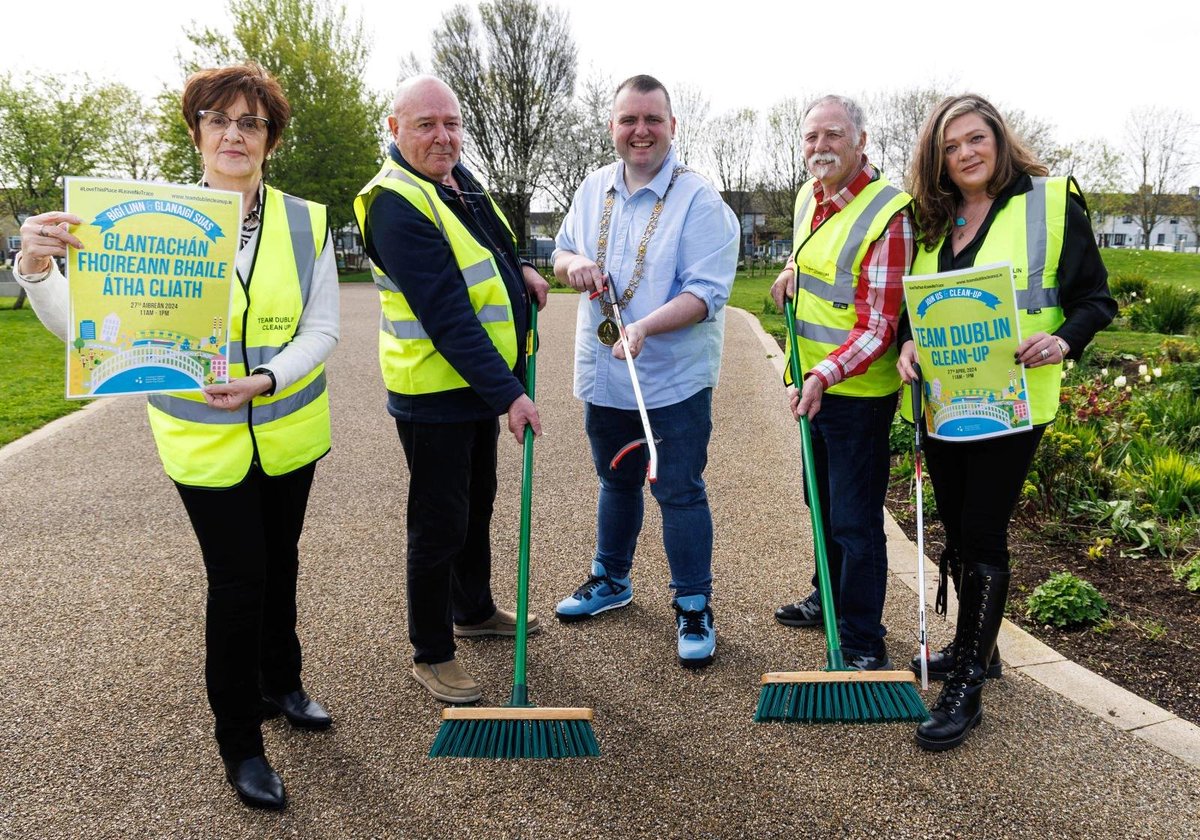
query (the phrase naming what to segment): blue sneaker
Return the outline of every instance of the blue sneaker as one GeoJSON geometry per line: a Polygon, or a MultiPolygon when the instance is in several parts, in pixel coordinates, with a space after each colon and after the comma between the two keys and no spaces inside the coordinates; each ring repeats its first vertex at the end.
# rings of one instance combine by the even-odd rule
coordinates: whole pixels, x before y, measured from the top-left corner
{"type": "Polygon", "coordinates": [[[631,602],[633,594],[630,577],[616,578],[609,576],[606,569],[600,562],[593,560],[589,577],[571,596],[563,599],[556,605],[555,612],[557,618],[564,622],[574,622],[584,620],[603,612],[626,606],[631,602]]]}
{"type": "Polygon", "coordinates": [[[698,594],[677,598],[674,602],[678,639],[678,656],[681,665],[686,668],[700,668],[709,665],[715,657],[716,637],[712,610],[705,595],[698,594]]]}

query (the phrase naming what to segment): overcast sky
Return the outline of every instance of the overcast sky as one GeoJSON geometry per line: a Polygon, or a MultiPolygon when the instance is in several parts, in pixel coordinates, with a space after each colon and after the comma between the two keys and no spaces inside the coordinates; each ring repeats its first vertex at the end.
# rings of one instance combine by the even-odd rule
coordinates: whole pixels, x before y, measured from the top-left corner
{"type": "MultiPolygon", "coordinates": [[[[713,115],[742,105],[764,109],[785,96],[830,91],[858,93],[950,82],[956,90],[973,90],[1053,123],[1060,143],[1101,136],[1119,142],[1129,109],[1143,104],[1182,108],[1200,124],[1200,97],[1196,93],[1200,3],[1177,0],[1147,0],[1101,9],[1101,4],[1067,3],[1060,0],[912,3],[912,14],[902,15],[903,3],[746,0],[725,3],[603,0],[567,5],[579,54],[580,76],[597,72],[618,80],[639,71],[656,75],[669,86],[690,83],[709,93],[713,115]]],[[[175,56],[192,21],[229,30],[226,5],[174,2],[59,0],[6,4],[0,47],[0,70],[54,75],[85,71],[98,79],[122,81],[149,94],[181,82],[175,56]]],[[[427,61],[429,34],[452,3],[397,0],[345,0],[350,17],[364,16],[374,37],[368,82],[377,89],[390,89],[397,79],[397,57],[412,52],[427,61]]]]}

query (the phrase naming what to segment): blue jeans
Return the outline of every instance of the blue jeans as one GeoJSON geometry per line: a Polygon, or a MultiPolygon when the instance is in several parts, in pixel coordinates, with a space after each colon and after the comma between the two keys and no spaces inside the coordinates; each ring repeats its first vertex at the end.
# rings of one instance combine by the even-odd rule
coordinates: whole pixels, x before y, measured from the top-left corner
{"type": "MultiPolygon", "coordinates": [[[[702,475],[707,463],[707,447],[711,433],[711,388],[707,388],[676,404],[647,411],[656,440],[659,459],[658,479],[650,488],[661,509],[664,546],[671,572],[671,585],[678,598],[696,594],[711,595],[712,520],[702,475]]],[[[598,504],[596,558],[613,577],[628,577],[643,519],[643,490],[649,454],[644,446],[624,456],[616,470],[610,468],[611,459],[625,444],[645,436],[637,410],[616,409],[585,403],[585,424],[600,485],[598,504]]]]}
{"type": "Polygon", "coordinates": [[[812,422],[814,459],[834,601],[841,644],[847,659],[859,655],[883,656],[886,631],[882,621],[888,567],[883,510],[889,478],[889,431],[897,403],[896,393],[881,397],[849,397],[825,394],[818,414],[812,422]]]}

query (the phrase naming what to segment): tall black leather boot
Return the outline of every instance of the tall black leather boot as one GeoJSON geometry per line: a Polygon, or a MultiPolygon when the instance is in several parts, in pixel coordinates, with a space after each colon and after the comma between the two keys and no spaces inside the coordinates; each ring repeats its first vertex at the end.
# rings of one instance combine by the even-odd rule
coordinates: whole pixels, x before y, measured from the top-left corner
{"type": "MultiPolygon", "coordinates": [[[[930,652],[927,667],[928,679],[935,681],[945,680],[953,670],[955,665],[955,645],[953,640],[939,651],[930,652]]],[[[957,550],[950,546],[945,546],[939,559],[939,569],[946,571],[953,582],[956,595],[961,598],[962,562],[958,555],[957,550]]],[[[990,679],[1002,677],[1002,663],[997,647],[994,651],[988,667],[986,677],[990,679]]],[[[939,584],[939,589],[934,611],[945,614],[944,578],[939,584]]],[[[910,661],[910,668],[915,674],[920,675],[920,652],[910,661]]]]}
{"type": "Polygon", "coordinates": [[[958,746],[982,719],[981,695],[1003,617],[1011,575],[1007,568],[975,564],[965,564],[963,574],[955,641],[956,663],[931,711],[931,719],[918,726],[915,737],[919,747],[930,751],[942,751],[958,746]]]}

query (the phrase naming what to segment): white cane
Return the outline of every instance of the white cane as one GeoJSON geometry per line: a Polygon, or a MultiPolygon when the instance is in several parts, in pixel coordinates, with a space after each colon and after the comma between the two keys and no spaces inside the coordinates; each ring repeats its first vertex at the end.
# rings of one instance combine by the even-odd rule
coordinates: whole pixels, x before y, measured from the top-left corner
{"type": "Polygon", "coordinates": [[[644,442],[649,452],[647,471],[648,480],[652,483],[657,481],[658,456],[654,438],[641,390],[633,358],[623,322],[617,296],[610,277],[606,276],[604,289],[591,295],[594,299],[599,293],[605,293],[612,307],[613,317],[618,329],[619,339],[622,345],[645,437],[644,441],[633,441],[622,448],[613,458],[610,466],[615,469],[622,457],[644,442]]]}
{"type": "Polygon", "coordinates": [[[925,420],[922,412],[923,382],[919,366],[915,362],[913,366],[916,373],[916,379],[911,385],[914,428],[914,450],[916,494],[917,540],[916,546],[918,595],[919,599],[918,628],[921,685],[923,690],[928,690],[928,647],[924,571],[923,485],[922,464],[922,441],[925,420]]]}

